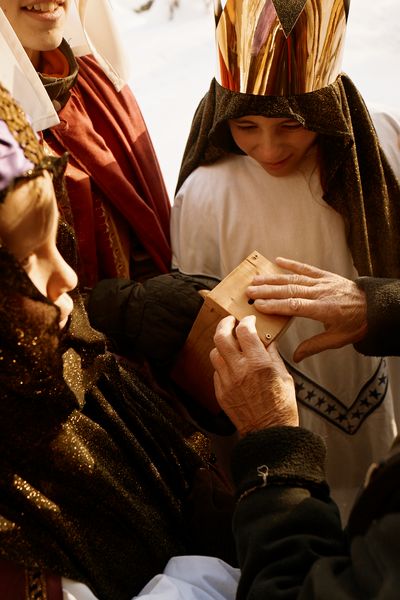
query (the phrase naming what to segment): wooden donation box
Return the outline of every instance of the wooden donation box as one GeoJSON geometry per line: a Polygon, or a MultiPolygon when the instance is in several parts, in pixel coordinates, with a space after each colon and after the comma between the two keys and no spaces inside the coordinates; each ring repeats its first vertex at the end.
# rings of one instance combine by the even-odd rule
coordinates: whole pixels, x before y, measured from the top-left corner
{"type": "Polygon", "coordinates": [[[258,252],[254,251],[228,275],[211,291],[200,292],[204,298],[204,303],[194,323],[183,348],[172,371],[171,376],[182,389],[186,391],[191,398],[214,414],[221,412],[215,396],[213,381],[214,370],[209,358],[210,351],[214,346],[213,339],[217,325],[221,319],[229,315],[234,316],[238,321],[248,315],[256,315],[256,328],[262,342],[267,345],[277,338],[289,325],[291,317],[276,315],[264,315],[257,311],[244,291],[251,285],[254,275],[285,272],[258,252]]]}

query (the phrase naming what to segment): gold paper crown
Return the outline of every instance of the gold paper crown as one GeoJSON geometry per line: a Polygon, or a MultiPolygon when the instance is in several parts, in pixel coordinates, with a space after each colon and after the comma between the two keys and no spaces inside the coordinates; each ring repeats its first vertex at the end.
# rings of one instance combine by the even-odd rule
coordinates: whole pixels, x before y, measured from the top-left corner
{"type": "Polygon", "coordinates": [[[346,26],[350,0],[215,0],[216,38],[218,57],[218,72],[217,79],[222,86],[232,91],[260,95],[286,96],[314,91],[333,83],[340,73],[346,26]]]}

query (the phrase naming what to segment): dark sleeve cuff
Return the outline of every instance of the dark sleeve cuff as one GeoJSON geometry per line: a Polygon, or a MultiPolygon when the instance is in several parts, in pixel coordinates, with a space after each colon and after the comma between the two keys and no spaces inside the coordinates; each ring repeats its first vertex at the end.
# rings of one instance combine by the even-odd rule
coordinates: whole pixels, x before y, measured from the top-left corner
{"type": "Polygon", "coordinates": [[[202,298],[198,292],[202,289],[212,287],[217,282],[208,278],[196,278],[175,272],[154,277],[141,283],[126,279],[106,279],[101,281],[93,288],[88,303],[88,311],[91,325],[102,332],[112,341],[114,350],[119,353],[143,357],[156,367],[168,370],[176,359],[178,353],[183,345],[203,302],[202,298]]]}
{"type": "Polygon", "coordinates": [[[248,490],[262,484],[259,472],[259,467],[268,466],[267,484],[304,487],[318,495],[328,493],[328,487],[325,480],[325,467],[326,447],[321,437],[305,429],[298,427],[273,427],[251,433],[242,439],[234,449],[232,457],[232,475],[236,489],[237,497],[239,497],[248,490]]]}
{"type": "Polygon", "coordinates": [[[356,284],[365,292],[367,301],[367,318],[368,328],[366,336],[360,341],[354,344],[355,349],[359,352],[365,355],[376,356],[400,356],[400,280],[380,278],[362,277],[355,280],[356,284]]]}

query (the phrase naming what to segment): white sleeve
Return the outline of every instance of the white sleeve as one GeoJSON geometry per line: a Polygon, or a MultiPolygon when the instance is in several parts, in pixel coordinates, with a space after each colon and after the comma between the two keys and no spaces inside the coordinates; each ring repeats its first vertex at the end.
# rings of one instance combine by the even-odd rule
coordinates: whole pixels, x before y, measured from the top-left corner
{"type": "Polygon", "coordinates": [[[173,558],[168,562],[163,574],[157,575],[146,585],[137,598],[144,600],[235,600],[240,572],[223,561],[215,557],[199,556],[179,556],[173,558]]]}
{"type": "Polygon", "coordinates": [[[216,178],[212,176],[213,172],[212,167],[199,167],[188,178],[177,193],[172,207],[171,224],[172,265],[183,273],[193,275],[205,275],[221,279],[220,254],[219,250],[221,233],[216,204],[221,203],[220,190],[215,189],[213,182],[216,178]]]}
{"type": "Polygon", "coordinates": [[[83,584],[63,577],[61,582],[62,584],[63,600],[98,600],[87,586],[83,584]]]}
{"type": "MultiPolygon", "coordinates": [[[[163,573],[152,578],[138,595],[133,597],[143,600],[235,600],[240,571],[218,558],[205,556],[178,556],[169,560],[163,573]]],[[[62,577],[63,600],[98,600],[86,585],[62,577]]]]}

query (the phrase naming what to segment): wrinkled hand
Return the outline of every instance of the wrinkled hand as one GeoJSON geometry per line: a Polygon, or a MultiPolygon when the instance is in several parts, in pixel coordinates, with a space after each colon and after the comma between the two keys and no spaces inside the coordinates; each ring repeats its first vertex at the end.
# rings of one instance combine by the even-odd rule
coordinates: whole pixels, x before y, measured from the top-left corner
{"type": "Polygon", "coordinates": [[[362,339],[367,331],[367,310],[365,294],[353,281],[333,273],[291,260],[281,258],[277,258],[276,263],[281,267],[293,273],[289,274],[258,275],[253,281],[253,285],[247,289],[248,296],[255,300],[254,304],[258,311],[267,314],[274,314],[306,317],[323,322],[325,331],[302,342],[296,349],[293,357],[296,362],[324,350],[341,347],[347,344],[354,343],[362,339]]]}
{"type": "Polygon", "coordinates": [[[215,370],[214,383],[217,399],[220,405],[235,425],[240,435],[272,426],[285,425],[298,426],[297,406],[293,381],[273,343],[266,348],[261,341],[256,331],[254,315],[246,317],[235,327],[235,318],[229,315],[218,324],[214,338],[215,347],[210,354],[210,359],[215,370]]]}

